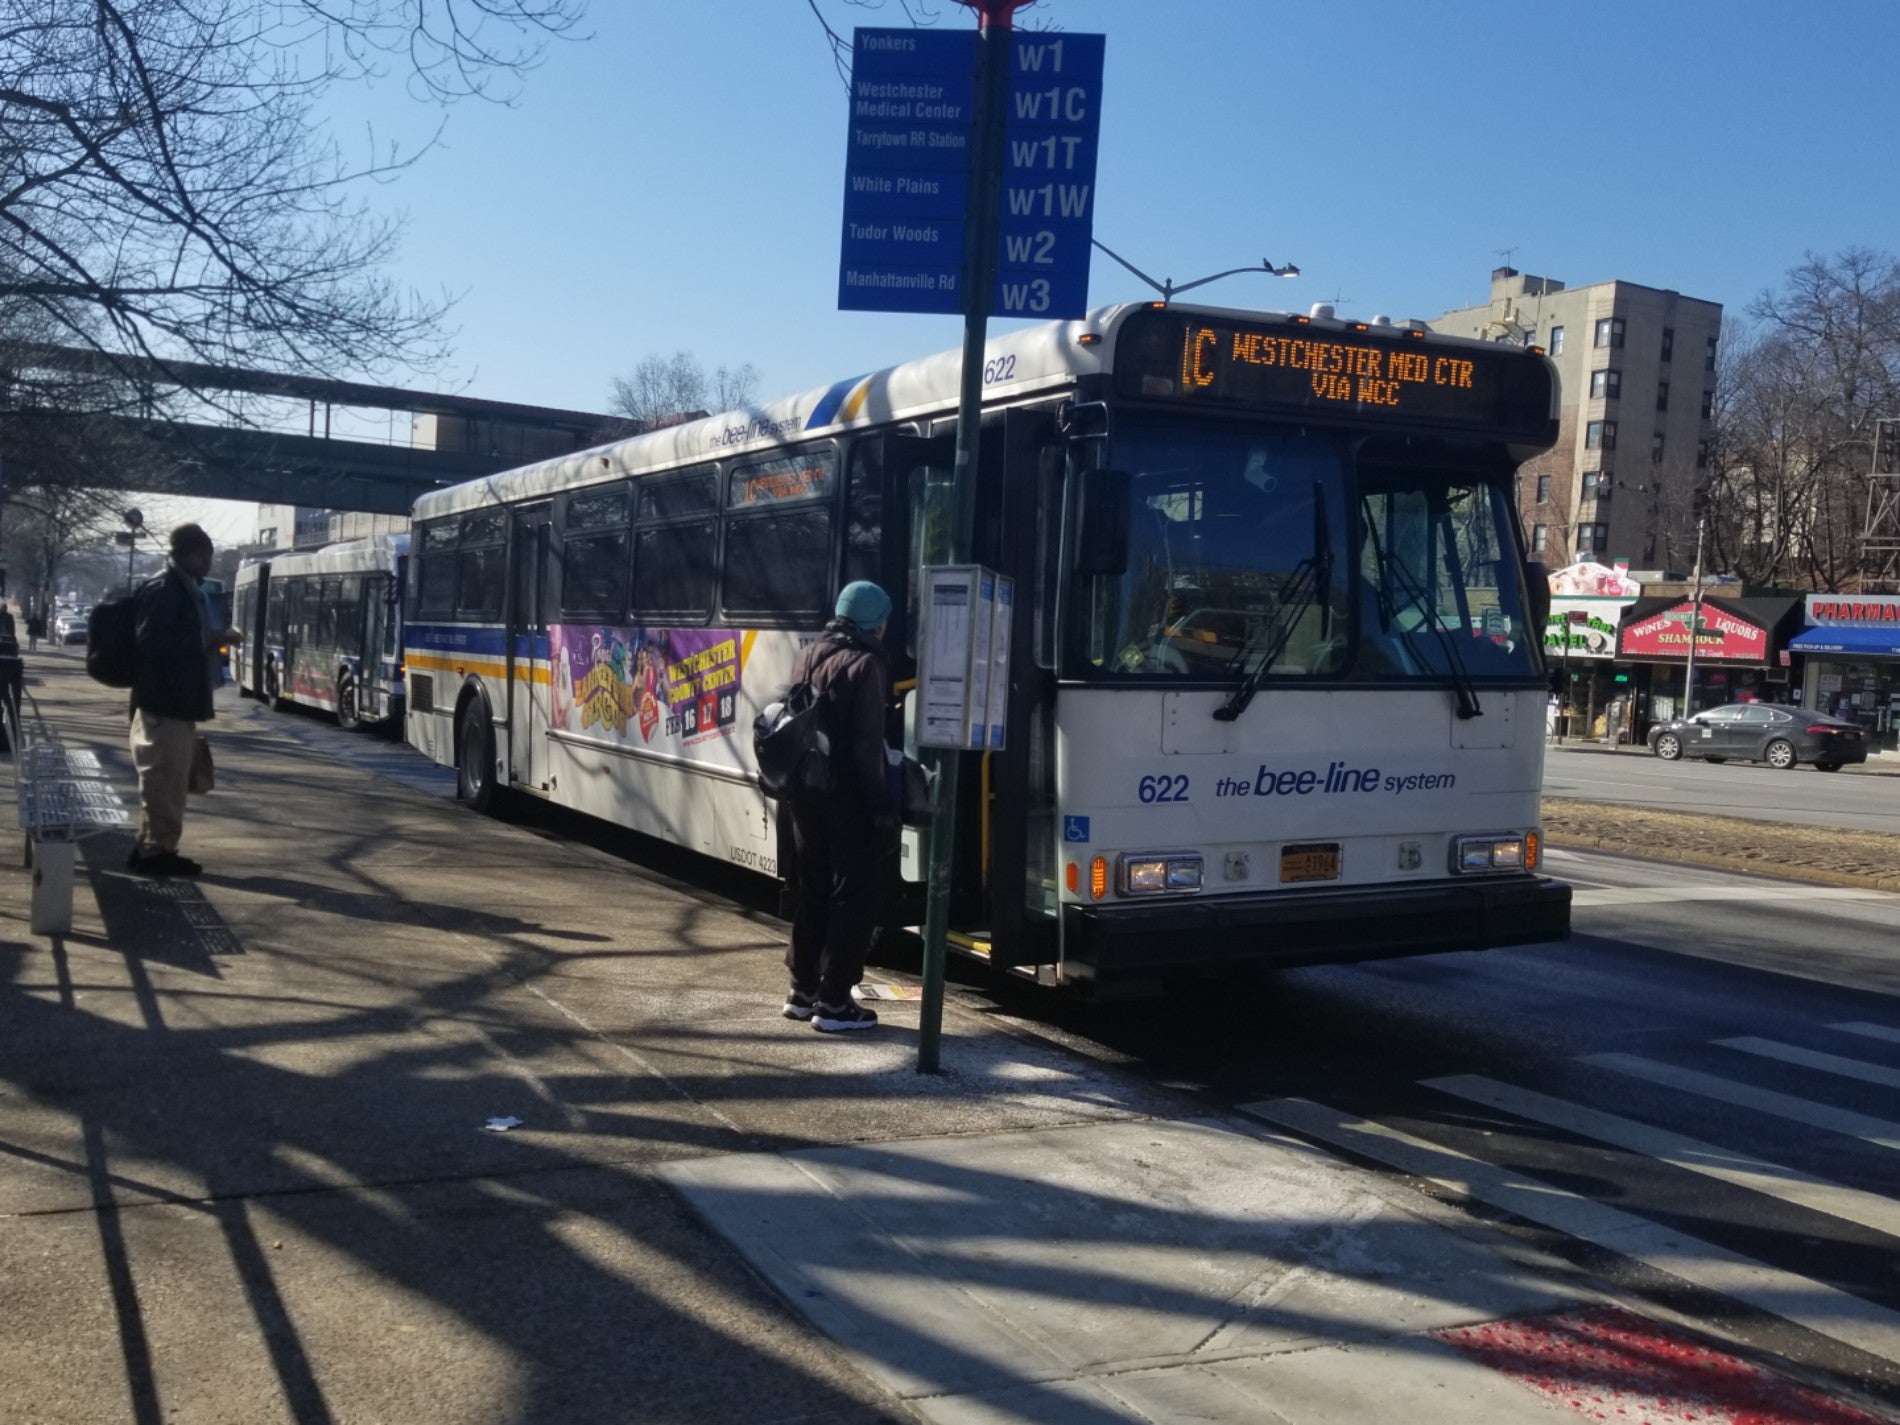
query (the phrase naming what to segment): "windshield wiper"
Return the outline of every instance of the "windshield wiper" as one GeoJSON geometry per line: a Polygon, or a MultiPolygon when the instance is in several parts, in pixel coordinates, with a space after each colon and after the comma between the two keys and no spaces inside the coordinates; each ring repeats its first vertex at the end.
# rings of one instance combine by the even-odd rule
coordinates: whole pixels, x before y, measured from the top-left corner
{"type": "MultiPolygon", "coordinates": [[[[1331,585],[1332,556],[1323,488],[1318,481],[1314,486],[1314,552],[1295,567],[1280,607],[1280,616],[1263,637],[1275,637],[1271,645],[1244,676],[1226,702],[1214,711],[1214,719],[1232,723],[1246,710],[1264,678],[1280,657],[1300,620],[1331,585]]],[[[1232,664],[1243,664],[1257,642],[1250,638],[1235,655],[1232,664]]]]}
{"type": "MultiPolygon", "coordinates": [[[[1457,699],[1456,716],[1463,721],[1483,715],[1474,683],[1453,638],[1430,611],[1434,606],[1431,599],[1396,555],[1379,550],[1380,568],[1388,575],[1397,575],[1407,594],[1419,609],[1427,612],[1427,625],[1436,636],[1445,651],[1449,672],[1457,699]]],[[[1393,627],[1410,644],[1414,631],[1401,629],[1394,620],[1393,627]]]]}

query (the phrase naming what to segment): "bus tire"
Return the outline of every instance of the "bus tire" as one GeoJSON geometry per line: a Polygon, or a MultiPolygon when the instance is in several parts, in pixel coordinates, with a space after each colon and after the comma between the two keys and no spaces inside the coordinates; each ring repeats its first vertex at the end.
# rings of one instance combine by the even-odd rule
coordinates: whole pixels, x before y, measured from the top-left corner
{"type": "Polygon", "coordinates": [[[346,668],[338,676],[335,691],[338,725],[344,730],[353,732],[359,730],[363,724],[358,698],[358,685],[354,674],[346,668]]]}
{"type": "Polygon", "coordinates": [[[476,812],[487,814],[497,809],[497,791],[495,773],[495,744],[492,723],[483,701],[478,696],[468,701],[459,718],[456,742],[457,797],[476,812]]]}

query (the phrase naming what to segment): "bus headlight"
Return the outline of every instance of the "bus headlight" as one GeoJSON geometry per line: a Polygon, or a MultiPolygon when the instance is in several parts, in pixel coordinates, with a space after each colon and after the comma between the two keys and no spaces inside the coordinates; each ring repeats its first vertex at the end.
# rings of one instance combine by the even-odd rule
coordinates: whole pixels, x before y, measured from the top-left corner
{"type": "Polygon", "coordinates": [[[1455,872],[1467,872],[1512,869],[1522,869],[1526,864],[1526,844],[1523,836],[1515,833],[1506,835],[1474,836],[1457,837],[1452,844],[1451,869],[1455,872]]]}
{"type": "Polygon", "coordinates": [[[1204,860],[1200,854],[1173,853],[1153,855],[1124,855],[1119,858],[1119,888],[1122,894],[1131,896],[1173,893],[1195,892],[1202,888],[1204,876],[1204,860]]]}

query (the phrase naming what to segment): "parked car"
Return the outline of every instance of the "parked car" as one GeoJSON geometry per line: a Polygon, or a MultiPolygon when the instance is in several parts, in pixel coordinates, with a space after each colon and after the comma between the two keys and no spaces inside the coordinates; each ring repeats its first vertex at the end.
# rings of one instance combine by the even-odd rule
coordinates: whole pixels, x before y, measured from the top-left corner
{"type": "Polygon", "coordinates": [[[62,645],[87,642],[87,625],[89,610],[80,609],[63,611],[55,617],[52,627],[52,638],[55,643],[62,645]]]}
{"type": "Polygon", "coordinates": [[[1865,732],[1858,723],[1795,708],[1755,703],[1720,707],[1652,727],[1647,742],[1655,755],[1668,761],[1690,756],[1715,763],[1731,760],[1761,761],[1775,768],[1788,769],[1807,762],[1821,771],[1834,772],[1847,763],[1864,763],[1867,756],[1865,732]]]}

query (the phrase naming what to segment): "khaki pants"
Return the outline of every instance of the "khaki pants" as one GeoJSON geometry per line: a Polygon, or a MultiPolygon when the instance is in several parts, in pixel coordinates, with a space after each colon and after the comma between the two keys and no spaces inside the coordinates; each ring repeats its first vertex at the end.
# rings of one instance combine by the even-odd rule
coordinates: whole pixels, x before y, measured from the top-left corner
{"type": "Polygon", "coordinates": [[[159,716],[140,710],[133,714],[130,730],[131,755],[138,772],[142,814],[139,841],[143,848],[176,853],[182,834],[196,725],[193,721],[159,716]]]}

